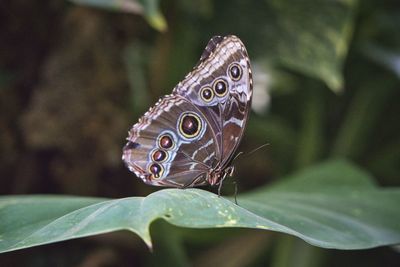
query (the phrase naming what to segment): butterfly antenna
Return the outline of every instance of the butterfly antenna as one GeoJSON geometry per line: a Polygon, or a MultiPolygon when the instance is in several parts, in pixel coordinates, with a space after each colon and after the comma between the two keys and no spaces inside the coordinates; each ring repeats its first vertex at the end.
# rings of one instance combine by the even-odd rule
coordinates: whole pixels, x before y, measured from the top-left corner
{"type": "Polygon", "coordinates": [[[246,154],[246,155],[250,155],[254,153],[262,148],[266,147],[267,146],[271,144],[268,143],[266,143],[254,149],[249,152],[246,153],[241,151],[237,154],[236,155],[232,160],[232,165],[234,161],[240,156],[246,154]]]}
{"type": "Polygon", "coordinates": [[[250,155],[254,153],[262,148],[266,147],[267,146],[271,144],[268,143],[266,143],[254,149],[247,153],[245,154],[250,155]]]}
{"type": "Polygon", "coordinates": [[[232,165],[234,161],[240,156],[244,154],[244,152],[240,151],[239,153],[235,155],[236,156],[232,159],[231,163],[232,161],[232,165]]]}

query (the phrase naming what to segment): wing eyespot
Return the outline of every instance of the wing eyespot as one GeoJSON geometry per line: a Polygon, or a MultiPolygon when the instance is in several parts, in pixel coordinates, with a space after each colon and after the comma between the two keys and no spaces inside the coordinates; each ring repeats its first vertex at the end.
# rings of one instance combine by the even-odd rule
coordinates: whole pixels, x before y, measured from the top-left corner
{"type": "Polygon", "coordinates": [[[234,81],[239,81],[241,79],[243,71],[242,72],[242,67],[237,63],[231,63],[228,69],[228,74],[230,78],[234,81]]]}
{"type": "Polygon", "coordinates": [[[158,162],[165,162],[168,158],[168,153],[166,151],[162,150],[156,150],[152,153],[152,157],[151,157],[153,161],[158,162]]]}
{"type": "Polygon", "coordinates": [[[202,121],[198,115],[193,112],[184,112],[180,117],[178,121],[178,130],[179,134],[188,139],[193,139],[197,137],[200,133],[202,129],[203,125],[202,126],[202,121]]]}
{"type": "Polygon", "coordinates": [[[152,163],[154,164],[149,165],[149,169],[148,169],[151,175],[151,178],[154,179],[158,179],[163,175],[164,171],[164,169],[162,165],[157,163],[152,163]]]}
{"type": "Polygon", "coordinates": [[[200,92],[200,96],[203,101],[208,103],[212,101],[214,97],[214,92],[211,88],[207,86],[208,87],[203,87],[200,92]]]}
{"type": "Polygon", "coordinates": [[[228,83],[223,79],[218,79],[214,82],[213,87],[214,91],[217,96],[222,97],[226,95],[228,91],[228,83]]]}
{"type": "Polygon", "coordinates": [[[160,136],[158,140],[158,146],[161,148],[168,150],[172,149],[174,147],[175,143],[172,137],[168,134],[164,134],[160,136]]]}

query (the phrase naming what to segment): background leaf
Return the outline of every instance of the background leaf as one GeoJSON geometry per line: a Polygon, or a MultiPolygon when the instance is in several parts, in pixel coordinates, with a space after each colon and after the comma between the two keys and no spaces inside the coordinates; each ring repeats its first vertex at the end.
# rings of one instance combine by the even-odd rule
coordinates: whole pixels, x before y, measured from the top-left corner
{"type": "Polygon", "coordinates": [[[167,24],[164,17],[161,13],[159,9],[159,0],[147,0],[143,1],[133,0],[69,0],[78,4],[96,7],[114,11],[127,12],[137,14],[143,14],[148,21],[151,26],[158,30],[162,32],[167,29],[167,24]]]}
{"type": "Polygon", "coordinates": [[[323,0],[319,1],[279,1],[273,0],[268,2],[276,14],[278,14],[276,21],[276,35],[270,37],[274,46],[273,50],[276,56],[281,63],[302,73],[321,79],[333,90],[337,92],[343,89],[343,80],[342,71],[343,61],[347,53],[349,42],[353,29],[354,9],[356,1],[327,1],[323,0]],[[314,10],[317,6],[319,11],[314,10]]]}

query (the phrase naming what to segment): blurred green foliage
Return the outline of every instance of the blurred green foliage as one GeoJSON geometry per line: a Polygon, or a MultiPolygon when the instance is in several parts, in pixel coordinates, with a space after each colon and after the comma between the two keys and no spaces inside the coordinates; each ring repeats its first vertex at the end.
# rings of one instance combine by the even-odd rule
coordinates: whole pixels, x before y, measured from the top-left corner
{"type": "MultiPolygon", "coordinates": [[[[152,1],[53,0],[34,3],[18,1],[0,3],[0,190],[0,194],[31,194],[44,193],[75,194],[117,198],[136,195],[146,195],[157,189],[144,185],[122,166],[120,156],[126,132],[139,116],[161,96],[168,93],[195,64],[209,38],[215,35],[236,34],[245,42],[254,68],[255,90],[266,98],[258,113],[252,113],[241,149],[247,152],[267,142],[267,147],[253,154],[241,157],[236,163],[239,192],[244,192],[279,179],[287,174],[331,158],[346,158],[373,175],[381,186],[398,186],[400,173],[400,131],[399,116],[400,4],[393,0],[376,1],[282,0],[246,1],[218,1],[204,0],[191,2],[182,0],[152,1]]],[[[196,230],[180,229],[160,222],[153,226],[155,243],[154,254],[148,254],[146,246],[128,235],[112,235],[52,245],[1,255],[0,262],[3,266],[84,265],[94,262],[112,265],[185,266],[189,263],[200,266],[213,263],[224,266],[339,266],[347,264],[354,266],[392,266],[399,262],[399,253],[389,247],[361,252],[326,251],[308,246],[303,242],[278,234],[256,234],[235,230],[196,230]],[[224,260],[233,257],[236,261],[224,260]]],[[[226,194],[232,191],[227,182],[226,194]]]]}

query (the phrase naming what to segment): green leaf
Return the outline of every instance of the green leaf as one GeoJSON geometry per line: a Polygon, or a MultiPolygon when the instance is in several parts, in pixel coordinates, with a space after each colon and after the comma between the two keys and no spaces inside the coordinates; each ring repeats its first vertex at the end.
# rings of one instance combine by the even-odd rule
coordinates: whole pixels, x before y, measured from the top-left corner
{"type": "Polygon", "coordinates": [[[139,0],[142,4],[144,9],[144,13],[147,20],[152,27],[159,31],[164,32],[167,30],[167,23],[165,19],[160,10],[159,1],[160,0],[139,0]]]}
{"type": "Polygon", "coordinates": [[[139,0],[69,0],[77,4],[91,6],[115,11],[132,13],[141,15],[143,14],[151,26],[157,30],[162,32],[167,29],[167,24],[164,17],[159,9],[159,1],[157,0],[137,1],[139,0]]]}
{"type": "Polygon", "coordinates": [[[324,82],[332,90],[336,92],[342,90],[344,81],[342,71],[344,61],[346,57],[354,27],[356,0],[329,1],[325,0],[304,0],[300,1],[282,0],[250,1],[242,1],[238,0],[229,5],[221,3],[216,8],[218,16],[216,16],[217,31],[224,32],[229,30],[243,39],[249,51],[251,59],[256,54],[274,65],[291,69],[324,82]]]}
{"type": "Polygon", "coordinates": [[[348,50],[349,42],[353,29],[354,12],[355,0],[342,1],[311,0],[297,1],[283,1],[271,0],[266,2],[268,2],[273,10],[277,17],[275,26],[276,30],[273,43],[273,49],[279,61],[286,65],[303,73],[323,80],[331,89],[337,92],[341,90],[343,85],[342,65],[348,50]]]}
{"type": "Polygon", "coordinates": [[[299,237],[313,245],[326,248],[347,249],[362,249],[385,245],[400,243],[400,211],[397,206],[400,201],[400,192],[399,188],[383,189],[375,186],[368,175],[349,163],[341,161],[333,161],[303,171],[274,186],[261,188],[257,191],[239,196],[239,206],[224,198],[200,189],[167,189],[158,191],[146,197],[134,197],[112,200],[88,198],[45,196],[10,196],[0,198],[0,251],[4,252],[53,242],[125,229],[136,233],[151,247],[149,227],[154,220],[161,218],[176,226],[198,228],[240,227],[277,231],[290,234],[299,237]]]}

